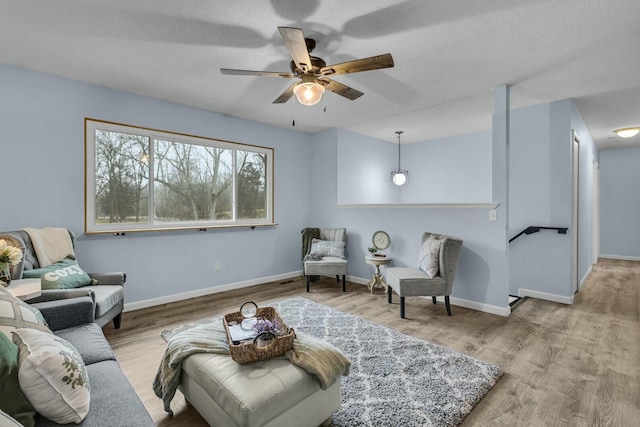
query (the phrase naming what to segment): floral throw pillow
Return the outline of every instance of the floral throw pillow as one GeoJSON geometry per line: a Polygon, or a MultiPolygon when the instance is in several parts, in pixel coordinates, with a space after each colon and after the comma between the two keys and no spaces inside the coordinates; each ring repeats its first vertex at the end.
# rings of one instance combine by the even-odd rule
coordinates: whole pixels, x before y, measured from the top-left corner
{"type": "Polygon", "coordinates": [[[422,244],[418,259],[418,268],[423,271],[424,271],[428,278],[433,278],[439,273],[439,256],[441,241],[432,237],[428,237],[422,244]]]}
{"type": "Polygon", "coordinates": [[[88,415],[90,404],[90,392],[87,369],[77,349],[67,341],[54,335],[32,329],[18,329],[12,332],[14,343],[19,347],[19,366],[18,379],[22,390],[38,413],[52,421],[60,424],[79,423],[88,415]]]}

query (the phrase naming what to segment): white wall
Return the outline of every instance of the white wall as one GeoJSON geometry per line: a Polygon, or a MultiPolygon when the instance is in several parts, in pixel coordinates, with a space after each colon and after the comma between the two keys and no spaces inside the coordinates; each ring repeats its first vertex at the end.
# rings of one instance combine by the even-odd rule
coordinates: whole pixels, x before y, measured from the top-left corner
{"type": "Polygon", "coordinates": [[[308,224],[310,216],[310,135],[230,117],[223,115],[60,78],[6,65],[0,65],[0,154],[4,184],[0,186],[0,230],[11,230],[23,227],[61,226],[71,229],[77,236],[76,250],[80,264],[88,271],[127,271],[126,299],[128,303],[245,281],[286,274],[300,270],[300,230],[308,224]],[[128,124],[270,147],[275,150],[275,221],[280,225],[271,227],[221,229],[204,232],[184,231],[129,233],[125,237],[83,235],[84,223],[84,116],[128,124]],[[221,262],[222,270],[214,271],[214,261],[221,262]]]}
{"type": "Polygon", "coordinates": [[[640,148],[630,148],[626,149],[607,150],[600,152],[600,197],[601,253],[603,257],[640,260],[640,148]]]}

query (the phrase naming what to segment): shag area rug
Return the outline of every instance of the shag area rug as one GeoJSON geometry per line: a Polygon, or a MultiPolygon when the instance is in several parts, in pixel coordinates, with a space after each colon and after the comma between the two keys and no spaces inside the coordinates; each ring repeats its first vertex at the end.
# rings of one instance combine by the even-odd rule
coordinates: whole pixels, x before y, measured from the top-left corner
{"type": "MultiPolygon", "coordinates": [[[[333,415],[333,425],[341,427],[364,426],[455,426],[461,423],[465,417],[495,384],[502,374],[501,368],[481,361],[435,344],[406,335],[394,330],[300,297],[295,297],[271,304],[288,326],[326,340],[341,350],[352,362],[349,376],[342,378],[342,403],[340,411],[333,415]]],[[[194,326],[190,324],[162,333],[165,339],[178,332],[194,326]]],[[[222,321],[216,318],[202,321],[197,324],[222,321]]]]}

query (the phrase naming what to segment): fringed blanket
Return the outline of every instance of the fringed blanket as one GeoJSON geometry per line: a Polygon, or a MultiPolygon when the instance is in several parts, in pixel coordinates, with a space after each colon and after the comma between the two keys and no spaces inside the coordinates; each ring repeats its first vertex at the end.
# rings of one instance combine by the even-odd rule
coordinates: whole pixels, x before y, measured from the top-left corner
{"type": "MultiPolygon", "coordinates": [[[[173,335],[169,340],[153,384],[155,395],[163,400],[165,411],[173,415],[170,405],[180,381],[182,361],[192,354],[201,353],[229,354],[229,346],[224,328],[221,320],[219,323],[199,325],[173,335]]],[[[322,389],[328,389],[341,375],[345,376],[349,374],[350,361],[340,351],[330,344],[306,334],[297,332],[292,349],[284,355],[292,363],[304,369],[315,377],[322,389]]]]}
{"type": "Polygon", "coordinates": [[[68,257],[75,258],[73,246],[68,230],[64,228],[50,227],[38,229],[34,228],[23,228],[22,230],[28,233],[33,245],[34,251],[41,267],[45,267],[62,260],[68,257]]]}

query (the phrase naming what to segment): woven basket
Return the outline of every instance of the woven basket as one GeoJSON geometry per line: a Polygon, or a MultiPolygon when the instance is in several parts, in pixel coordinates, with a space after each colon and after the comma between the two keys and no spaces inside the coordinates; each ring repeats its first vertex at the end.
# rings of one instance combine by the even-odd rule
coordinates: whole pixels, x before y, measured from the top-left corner
{"type": "Polygon", "coordinates": [[[258,346],[253,340],[234,344],[229,329],[229,324],[240,324],[244,318],[240,311],[227,314],[223,317],[223,322],[229,343],[230,354],[233,360],[240,364],[246,364],[258,361],[265,360],[282,355],[287,351],[293,348],[293,342],[295,335],[293,328],[289,328],[281,319],[276,310],[272,307],[263,307],[257,309],[256,317],[268,319],[272,321],[277,321],[288,333],[271,339],[269,344],[265,346],[258,346]]]}

